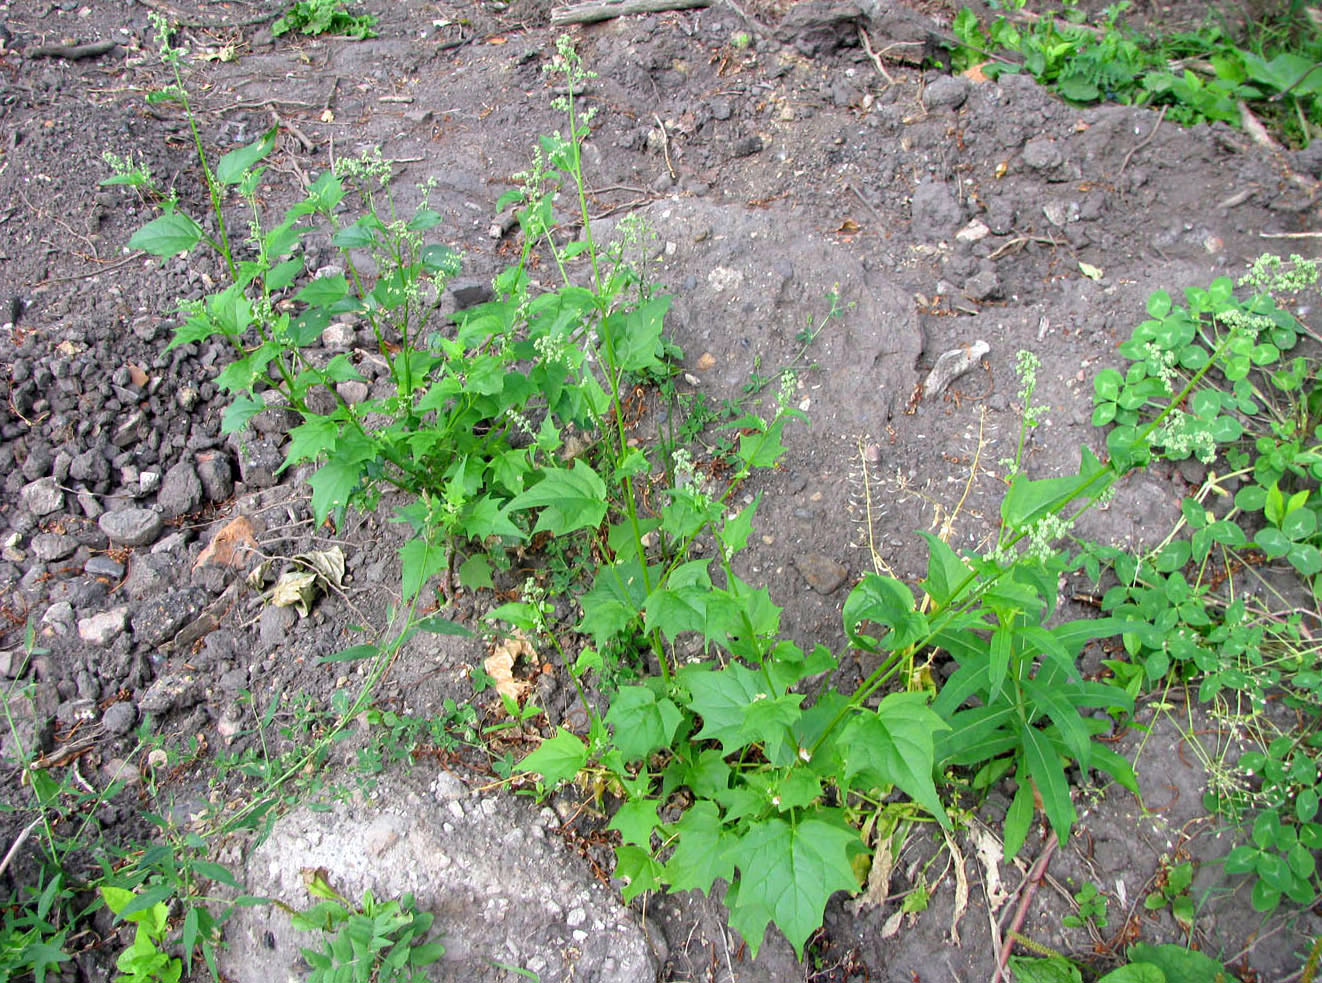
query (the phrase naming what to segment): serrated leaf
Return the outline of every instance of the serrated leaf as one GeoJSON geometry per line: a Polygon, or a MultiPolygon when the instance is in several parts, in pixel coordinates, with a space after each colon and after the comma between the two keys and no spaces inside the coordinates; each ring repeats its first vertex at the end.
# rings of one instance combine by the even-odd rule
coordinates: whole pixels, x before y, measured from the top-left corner
{"type": "Polygon", "coordinates": [[[315,278],[299,291],[292,299],[314,306],[328,306],[335,303],[348,294],[348,282],[343,273],[315,278]]]}
{"type": "Polygon", "coordinates": [[[853,855],[865,849],[857,832],[840,821],[807,819],[794,826],[782,819],[774,818],[753,824],[731,849],[731,858],[740,871],[739,887],[731,912],[732,924],[738,921],[757,934],[744,936],[754,956],[764,937],[755,925],[767,914],[787,938],[801,960],[807,936],[821,926],[826,902],[838,889],[853,893],[860,887],[850,862],[853,855]]]}
{"type": "Polygon", "coordinates": [[[541,507],[534,533],[545,531],[557,536],[585,528],[594,528],[601,523],[607,509],[605,484],[592,468],[580,459],[575,459],[571,469],[547,468],[542,472],[543,478],[537,485],[515,497],[508,506],[512,510],[541,507]]]}
{"type": "Polygon", "coordinates": [[[737,663],[732,663],[722,669],[714,671],[704,667],[692,667],[681,672],[681,679],[688,686],[691,696],[688,707],[703,718],[703,728],[692,740],[719,740],[726,755],[756,741],[757,737],[747,732],[745,722],[748,707],[756,701],[768,698],[768,684],[760,673],[756,673],[737,663]]]}
{"type": "Polygon", "coordinates": [[[895,693],[884,698],[875,712],[861,712],[854,715],[841,734],[839,742],[844,751],[846,781],[860,773],[877,785],[896,785],[949,829],[949,819],[936,792],[933,777],[935,763],[934,734],[950,727],[928,707],[923,693],[895,693]]]}
{"type": "Polygon", "coordinates": [[[648,798],[640,798],[627,801],[617,811],[606,828],[620,831],[623,842],[635,844],[650,850],[650,840],[652,831],[659,825],[657,800],[648,798]]]}
{"type": "Polygon", "coordinates": [[[956,588],[967,580],[971,571],[968,566],[947,543],[931,533],[923,531],[919,533],[929,544],[928,576],[920,585],[938,608],[946,607],[955,596],[956,588]]]}
{"type": "Polygon", "coordinates": [[[615,876],[625,880],[626,884],[621,893],[622,899],[627,903],[645,891],[658,889],[661,885],[662,867],[651,855],[649,851],[630,844],[624,844],[616,847],[616,862],[615,876]]]}
{"type": "Polygon", "coordinates": [[[869,572],[850,593],[845,602],[842,614],[845,628],[851,642],[858,647],[871,651],[883,648],[894,650],[910,645],[924,637],[928,627],[926,618],[916,610],[915,600],[909,588],[896,579],[869,572]],[[880,640],[861,632],[858,627],[865,621],[872,621],[892,629],[880,640]]]}
{"type": "Polygon", "coordinates": [[[140,249],[159,257],[167,258],[190,250],[204,238],[205,234],[200,225],[190,217],[180,212],[171,212],[156,219],[136,231],[127,243],[130,250],[140,249]]]}
{"type": "Polygon", "coordinates": [[[587,748],[583,740],[561,726],[554,737],[543,741],[541,745],[522,760],[517,767],[517,771],[539,773],[544,783],[549,787],[573,778],[583,767],[587,760],[587,748]]]}
{"type": "Polygon", "coordinates": [[[677,846],[663,869],[662,877],[673,891],[696,889],[708,894],[715,879],[732,880],[735,865],[728,854],[733,838],[722,824],[716,804],[710,801],[698,800],[670,830],[678,835],[677,846]]]}
{"type": "Polygon", "coordinates": [[[593,586],[580,600],[585,615],[575,630],[592,636],[595,646],[604,647],[626,629],[640,613],[646,593],[645,580],[641,564],[634,562],[616,563],[599,569],[594,579],[593,586]]]}
{"type": "Polygon", "coordinates": [[[251,418],[266,408],[265,402],[248,393],[240,392],[224,413],[222,417],[221,432],[227,434],[238,433],[244,429],[251,418]]]}
{"type": "Polygon", "coordinates": [[[617,368],[627,372],[636,372],[656,367],[659,363],[658,352],[665,316],[671,304],[670,296],[663,295],[652,298],[634,310],[613,315],[608,319],[606,327],[611,332],[617,368]]]}
{"type": "Polygon", "coordinates": [[[669,746],[682,717],[678,707],[668,698],[658,699],[656,693],[646,686],[626,686],[620,688],[605,717],[605,722],[614,728],[614,743],[628,762],[644,759],[658,749],[669,746]]]}
{"type": "Polygon", "coordinates": [[[490,536],[499,536],[521,541],[527,538],[525,533],[508,517],[513,505],[507,504],[503,506],[500,500],[491,495],[484,495],[466,504],[461,514],[460,523],[465,532],[474,539],[483,540],[490,536]]]}

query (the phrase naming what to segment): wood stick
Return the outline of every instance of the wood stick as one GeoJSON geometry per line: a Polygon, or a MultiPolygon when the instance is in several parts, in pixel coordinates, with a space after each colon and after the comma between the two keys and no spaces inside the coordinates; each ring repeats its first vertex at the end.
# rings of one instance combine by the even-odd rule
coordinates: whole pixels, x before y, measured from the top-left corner
{"type": "Polygon", "coordinates": [[[588,0],[584,2],[557,8],[552,11],[550,21],[552,26],[579,23],[591,23],[634,14],[709,7],[713,0],[588,0]]]}
{"type": "Polygon", "coordinates": [[[112,40],[105,40],[82,44],[66,45],[59,44],[38,46],[24,50],[24,56],[29,59],[46,58],[46,57],[76,60],[103,55],[114,49],[116,42],[112,40]]]}

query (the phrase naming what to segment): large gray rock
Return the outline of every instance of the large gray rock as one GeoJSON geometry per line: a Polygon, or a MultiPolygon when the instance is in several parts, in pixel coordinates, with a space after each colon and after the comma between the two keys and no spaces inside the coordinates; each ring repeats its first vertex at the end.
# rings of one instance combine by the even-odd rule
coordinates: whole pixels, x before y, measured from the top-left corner
{"type": "Polygon", "coordinates": [[[58,486],[56,479],[52,476],[38,479],[27,484],[21,489],[20,496],[23,506],[35,516],[44,516],[63,508],[65,499],[64,493],[58,486]]]}
{"type": "Polygon", "coordinates": [[[122,546],[137,547],[149,545],[159,536],[164,527],[163,521],[159,513],[146,509],[128,509],[104,513],[98,520],[99,527],[114,544],[122,546]]]}
{"type": "MultiPolygon", "coordinates": [[[[641,983],[655,979],[658,969],[638,916],[620,903],[614,891],[600,883],[548,828],[560,822],[550,810],[537,810],[530,802],[503,795],[476,797],[456,777],[440,772],[424,787],[417,772],[382,783],[387,792],[368,804],[339,804],[330,812],[295,811],[278,822],[269,838],[248,857],[239,878],[244,893],[275,897],[301,910],[312,906],[302,870],[324,867],[334,889],[357,900],[368,887],[377,898],[395,898],[407,891],[415,896],[418,909],[435,915],[433,934],[447,950],[427,976],[445,983],[496,983],[512,976],[493,964],[499,962],[535,973],[542,983],[641,983]]],[[[220,956],[220,969],[237,981],[303,979],[298,948],[318,945],[318,938],[292,928],[288,914],[273,906],[237,909],[225,928],[228,946],[220,956]]]]}

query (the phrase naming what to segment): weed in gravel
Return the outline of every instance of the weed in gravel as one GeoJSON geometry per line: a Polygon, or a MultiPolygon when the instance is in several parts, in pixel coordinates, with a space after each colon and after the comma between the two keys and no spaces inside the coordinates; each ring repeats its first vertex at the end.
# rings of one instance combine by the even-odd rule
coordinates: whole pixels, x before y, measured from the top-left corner
{"type": "MultiPolygon", "coordinates": [[[[495,767],[543,791],[578,776],[624,799],[610,820],[626,901],[654,888],[709,890],[724,879],[731,924],[755,952],[773,921],[800,954],[835,890],[857,891],[869,846],[861,832],[891,810],[896,789],[912,799],[912,821],[952,825],[935,785],[938,773],[981,788],[1010,775],[1018,785],[1006,824],[1006,854],[1018,852],[1040,808],[1062,841],[1075,821],[1066,768],[1096,769],[1136,790],[1130,764],[1095,739],[1109,728],[1091,709],[1131,710],[1130,694],[1081,677],[1076,660],[1086,641],[1112,635],[1158,641],[1127,609],[1101,619],[1055,622],[1058,580],[1070,563],[1061,541],[1080,512],[1100,502],[1119,477],[1160,454],[1197,453],[1218,440],[1233,413],[1181,416],[1210,380],[1244,369],[1292,323],[1254,305],[1239,322],[1210,320],[1202,362],[1167,358],[1160,343],[1188,328],[1159,298],[1138,351],[1143,373],[1116,386],[1109,463],[1083,449],[1077,473],[1034,480],[1023,469],[1024,437],[1036,422],[1032,357],[1024,356],[1020,453],[1009,468],[996,546],[986,554],[960,553],[928,534],[929,570],[918,591],[892,577],[867,574],[844,602],[844,633],[871,671],[856,689],[841,693],[827,682],[838,657],[821,644],[807,652],[781,636],[780,612],[766,588],[741,580],[732,564],[751,536],[758,499],[734,508],[734,493],[754,471],[778,465],[786,426],[802,420],[793,373],[756,379],[755,389],[778,388],[728,422],[731,468],[719,483],[702,481],[674,447],[660,455],[628,434],[633,378],[666,379],[675,353],[662,336],[670,299],[651,293],[625,254],[598,245],[589,220],[581,154],[591,116],[578,101],[589,72],[564,40],[550,69],[561,75],[566,131],[545,136],[522,185],[501,203],[516,202],[524,242],[518,261],[495,278],[495,299],[459,314],[453,327],[427,324],[428,298],[458,266],[454,252],[421,238],[440,218],[425,203],[410,216],[398,215],[380,155],[368,155],[316,178],[302,202],[274,221],[263,217],[258,191],[273,132],[209,165],[198,139],[199,157],[220,232],[214,239],[173,206],[130,242],[164,257],[206,242],[221,252],[231,285],[188,308],[171,347],[219,337],[236,351],[217,383],[235,395],[223,428],[231,433],[274,401],[298,412],[285,467],[307,465],[316,522],[375,505],[387,489],[404,493],[396,515],[413,533],[401,556],[402,634],[323,657],[325,663],[367,661],[372,666],[358,695],[338,696],[331,721],[309,749],[262,777],[263,787],[223,828],[266,823],[298,788],[298,778],[365,709],[395,654],[415,631],[462,632],[442,617],[418,615],[425,586],[458,570],[469,585],[490,582],[490,557],[543,537],[580,539],[597,564],[571,631],[537,579],[488,616],[492,629],[520,631],[554,654],[578,693],[587,722],[583,735],[562,727],[519,763],[508,753],[495,767]],[[359,404],[346,400],[341,385],[367,382],[344,354],[325,359],[315,344],[333,319],[364,324],[388,369],[388,383],[359,404]],[[233,191],[254,216],[242,251],[226,240],[221,206],[233,191]],[[340,250],[338,270],[305,271],[299,244],[322,233],[340,250]],[[640,657],[638,681],[622,684],[605,657],[621,641],[640,657]],[[534,250],[544,250],[562,284],[535,289],[528,271],[534,250]],[[957,665],[943,685],[914,667],[938,649],[957,665]],[[355,257],[371,253],[379,273],[370,283],[355,257]],[[587,690],[593,684],[610,694],[604,711],[587,690]],[[567,224],[582,237],[566,243],[552,234],[567,224]],[[574,214],[557,223],[556,192],[574,214]],[[363,211],[351,222],[344,210],[355,196],[363,211]]],[[[504,694],[511,722],[530,722],[540,711],[504,694]]],[[[1224,303],[1219,289],[1196,303],[1224,303]]]]}

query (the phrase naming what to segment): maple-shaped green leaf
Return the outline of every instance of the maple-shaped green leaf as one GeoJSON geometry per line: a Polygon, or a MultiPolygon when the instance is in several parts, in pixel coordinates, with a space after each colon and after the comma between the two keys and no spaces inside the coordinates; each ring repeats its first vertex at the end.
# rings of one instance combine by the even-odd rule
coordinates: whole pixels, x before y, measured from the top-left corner
{"type": "Polygon", "coordinates": [[[510,503],[510,510],[542,507],[533,533],[545,531],[557,536],[583,528],[594,528],[601,523],[607,509],[605,484],[592,468],[580,459],[575,459],[571,469],[555,468],[544,469],[542,479],[538,484],[517,496],[510,503]]]}
{"type": "Polygon", "coordinates": [[[339,434],[339,425],[328,417],[312,416],[303,423],[289,430],[289,442],[286,452],[286,458],[281,470],[306,460],[315,460],[333,446],[339,434]]]}
{"type": "Polygon", "coordinates": [[[637,798],[626,802],[620,807],[612,818],[607,828],[620,831],[623,842],[636,844],[646,849],[650,849],[651,832],[659,825],[657,799],[637,798]]]}
{"type": "Polygon", "coordinates": [[[708,598],[712,595],[712,584],[706,569],[711,559],[686,562],[676,568],[667,579],[666,584],[653,590],[645,600],[645,629],[649,632],[659,629],[672,644],[679,633],[689,631],[703,631],[707,622],[706,611],[708,598]]]}
{"type": "Polygon", "coordinates": [[[916,609],[916,603],[911,590],[903,582],[869,572],[851,592],[845,602],[842,614],[844,625],[851,642],[858,647],[871,652],[880,649],[895,650],[910,645],[924,638],[928,631],[927,619],[916,609]],[[860,623],[871,621],[892,629],[879,640],[859,630],[860,623]]]}
{"type": "Polygon", "coordinates": [[[731,914],[731,924],[739,928],[754,955],[764,938],[756,923],[768,912],[801,959],[806,938],[822,924],[825,903],[838,890],[856,892],[859,885],[850,862],[852,856],[865,849],[857,831],[826,812],[794,824],[777,817],[753,824],[734,846],[730,854],[740,873],[739,887],[731,914]]]}
{"type": "Polygon", "coordinates": [[[605,717],[605,722],[614,728],[614,741],[627,762],[643,759],[658,749],[669,745],[682,716],[675,704],[668,698],[657,698],[657,694],[645,686],[622,686],[605,717]]]}
{"type": "Polygon", "coordinates": [[[716,879],[732,880],[735,865],[729,856],[729,848],[734,839],[723,825],[716,805],[710,801],[699,800],[668,830],[678,835],[677,846],[664,867],[662,877],[673,891],[697,889],[707,894],[716,879]]]}
{"type": "Polygon", "coordinates": [[[460,522],[465,532],[474,539],[482,540],[489,536],[506,537],[517,540],[523,540],[527,535],[509,518],[510,506],[503,507],[498,499],[490,495],[484,495],[479,498],[467,503],[461,513],[460,522]]]}
{"type": "Polygon", "coordinates": [[[600,648],[609,644],[640,614],[647,591],[642,565],[636,561],[624,563],[619,562],[600,568],[594,578],[593,587],[579,600],[585,615],[575,629],[578,632],[592,636],[595,645],[600,648]]]}
{"type": "Polygon", "coordinates": [[[727,755],[757,740],[757,736],[747,732],[744,725],[747,708],[756,701],[767,698],[769,686],[763,676],[737,663],[732,663],[721,670],[713,671],[705,667],[691,667],[682,671],[681,680],[688,686],[691,696],[689,703],[691,710],[703,718],[703,728],[692,740],[719,740],[727,755]]]}
{"type": "Polygon", "coordinates": [[[926,705],[924,693],[894,693],[883,699],[875,712],[856,713],[841,733],[838,744],[844,749],[846,781],[860,774],[868,781],[879,785],[894,784],[926,809],[946,828],[950,828],[950,822],[935,789],[933,775],[935,754],[933,733],[948,729],[948,725],[926,705]]]}
{"type": "Polygon", "coordinates": [[[241,391],[223,414],[221,429],[223,433],[229,434],[241,432],[253,416],[267,408],[263,399],[241,391]]]}
{"type": "Polygon", "coordinates": [[[615,876],[627,882],[621,892],[621,896],[626,903],[645,891],[661,888],[662,865],[651,856],[650,852],[632,844],[624,844],[616,847],[617,862],[615,876]]]}
{"type": "Polygon", "coordinates": [[[543,741],[541,745],[522,760],[517,767],[517,771],[540,773],[546,786],[553,786],[564,780],[572,779],[585,765],[587,758],[587,748],[583,740],[561,726],[554,737],[543,741]]]}
{"type": "Polygon", "coordinates": [[[671,304],[671,297],[663,295],[653,298],[634,310],[611,315],[605,327],[611,334],[617,367],[627,372],[636,372],[656,367],[660,362],[658,355],[664,318],[671,304]]]}

